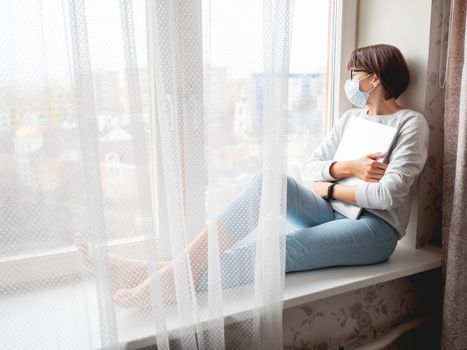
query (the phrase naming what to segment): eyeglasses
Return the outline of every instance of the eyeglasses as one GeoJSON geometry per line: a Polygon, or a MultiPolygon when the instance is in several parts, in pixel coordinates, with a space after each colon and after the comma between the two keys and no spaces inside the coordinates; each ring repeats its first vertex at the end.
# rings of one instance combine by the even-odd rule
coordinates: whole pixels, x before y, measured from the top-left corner
{"type": "Polygon", "coordinates": [[[350,78],[352,81],[353,75],[356,72],[366,72],[366,70],[365,69],[351,68],[350,71],[350,78]]]}

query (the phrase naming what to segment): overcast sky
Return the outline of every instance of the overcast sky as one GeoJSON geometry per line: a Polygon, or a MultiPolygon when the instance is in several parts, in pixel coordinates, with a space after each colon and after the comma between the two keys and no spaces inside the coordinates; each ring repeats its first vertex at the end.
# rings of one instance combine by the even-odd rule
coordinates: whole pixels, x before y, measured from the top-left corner
{"type": "MultiPolygon", "coordinates": [[[[262,0],[256,0],[211,0],[211,7],[212,18],[211,25],[211,59],[212,65],[227,66],[232,76],[247,75],[261,70],[263,65],[262,46],[262,0]]],[[[320,72],[324,71],[326,62],[328,19],[328,0],[296,0],[293,23],[290,71],[295,73],[320,72]]]]}
{"type": "MultiPolygon", "coordinates": [[[[0,81],[31,85],[45,85],[65,79],[69,79],[70,63],[68,56],[70,45],[66,38],[63,17],[62,1],[58,0],[33,1],[29,0],[17,0],[1,2],[0,15],[0,81]]],[[[247,77],[254,73],[262,71],[263,60],[262,49],[262,0],[211,0],[211,26],[209,31],[209,21],[204,17],[204,36],[209,32],[211,37],[210,56],[212,65],[227,67],[230,78],[247,77]]],[[[322,72],[325,68],[326,60],[329,0],[295,0],[293,23],[290,72],[297,73],[322,72]]],[[[93,67],[99,69],[121,69],[123,65],[123,56],[120,21],[119,5],[117,0],[86,0],[87,14],[88,36],[93,67]]],[[[135,0],[134,4],[138,59],[141,66],[146,63],[144,0],[135,0]]],[[[208,2],[203,0],[204,8],[208,2]]]]}

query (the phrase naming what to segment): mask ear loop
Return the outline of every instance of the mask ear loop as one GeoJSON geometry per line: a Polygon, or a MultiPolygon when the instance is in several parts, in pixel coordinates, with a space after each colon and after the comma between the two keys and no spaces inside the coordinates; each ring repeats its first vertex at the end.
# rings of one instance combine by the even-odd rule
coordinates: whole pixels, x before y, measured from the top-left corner
{"type": "Polygon", "coordinates": [[[380,84],[376,84],[376,86],[375,84],[371,90],[366,93],[370,94],[374,89],[375,91],[375,88],[380,84]]]}
{"type": "MultiPolygon", "coordinates": [[[[372,89],[370,91],[366,92],[366,93],[370,94],[379,84],[375,85],[374,85],[372,89]]],[[[363,79],[358,80],[360,81],[367,78],[368,77],[376,73],[372,73],[368,75],[367,76],[362,78],[363,79]]]]}

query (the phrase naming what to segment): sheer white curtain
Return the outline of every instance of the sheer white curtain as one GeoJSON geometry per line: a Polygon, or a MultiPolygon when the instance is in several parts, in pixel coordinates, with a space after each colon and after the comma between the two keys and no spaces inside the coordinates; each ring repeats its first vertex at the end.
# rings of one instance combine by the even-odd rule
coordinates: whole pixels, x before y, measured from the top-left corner
{"type": "Polygon", "coordinates": [[[0,169],[2,176],[0,187],[0,310],[0,349],[98,349],[138,348],[154,345],[159,349],[282,349],[282,299],[284,276],[284,234],[286,228],[287,114],[290,38],[294,2],[273,0],[239,1],[230,14],[232,2],[219,0],[159,1],[11,0],[0,4],[0,169]],[[224,30],[234,34],[238,41],[218,40],[224,30]]]}

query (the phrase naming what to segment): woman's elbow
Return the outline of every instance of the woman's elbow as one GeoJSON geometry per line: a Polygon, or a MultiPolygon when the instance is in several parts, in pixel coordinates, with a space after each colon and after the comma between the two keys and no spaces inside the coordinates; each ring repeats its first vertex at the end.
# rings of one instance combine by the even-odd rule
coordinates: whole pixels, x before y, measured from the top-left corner
{"type": "Polygon", "coordinates": [[[396,205],[395,205],[391,198],[386,198],[382,200],[381,200],[377,203],[373,203],[369,209],[386,210],[390,210],[398,206],[396,205]]]}
{"type": "Polygon", "coordinates": [[[387,179],[384,181],[380,181],[377,185],[380,199],[381,209],[386,210],[391,210],[399,207],[403,205],[406,201],[410,200],[409,194],[410,190],[410,186],[411,182],[405,183],[402,181],[398,181],[387,179]]]}
{"type": "Polygon", "coordinates": [[[407,195],[396,195],[389,193],[386,198],[383,204],[384,204],[382,209],[385,210],[391,210],[399,207],[403,205],[405,201],[409,200],[409,196],[407,195]]]}
{"type": "Polygon", "coordinates": [[[402,205],[406,199],[405,196],[396,195],[385,189],[382,189],[382,191],[379,196],[379,201],[378,199],[377,203],[373,203],[372,208],[372,209],[387,210],[391,210],[398,207],[402,205]]]}

